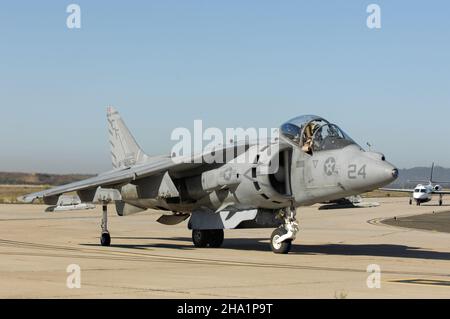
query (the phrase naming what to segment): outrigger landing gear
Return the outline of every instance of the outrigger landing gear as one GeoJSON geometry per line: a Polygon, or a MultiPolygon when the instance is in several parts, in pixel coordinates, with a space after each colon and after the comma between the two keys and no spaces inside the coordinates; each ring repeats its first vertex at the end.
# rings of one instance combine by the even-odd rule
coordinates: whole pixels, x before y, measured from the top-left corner
{"type": "Polygon", "coordinates": [[[101,235],[100,242],[102,246],[110,246],[111,244],[111,237],[107,227],[108,219],[107,206],[107,202],[103,202],[103,212],[101,226],[101,235]]]}
{"type": "Polygon", "coordinates": [[[115,201],[119,201],[122,200],[121,193],[116,189],[103,189],[100,187],[98,187],[94,196],[93,203],[102,205],[103,211],[101,225],[101,233],[100,242],[102,246],[111,246],[111,237],[107,226],[108,222],[108,218],[107,205],[115,201]]]}
{"type": "Polygon", "coordinates": [[[292,245],[292,241],[295,240],[297,234],[299,230],[299,226],[296,217],[296,211],[294,207],[289,208],[281,211],[281,216],[284,220],[284,225],[276,229],[272,234],[270,243],[272,251],[277,254],[288,254],[290,250],[292,245]]]}

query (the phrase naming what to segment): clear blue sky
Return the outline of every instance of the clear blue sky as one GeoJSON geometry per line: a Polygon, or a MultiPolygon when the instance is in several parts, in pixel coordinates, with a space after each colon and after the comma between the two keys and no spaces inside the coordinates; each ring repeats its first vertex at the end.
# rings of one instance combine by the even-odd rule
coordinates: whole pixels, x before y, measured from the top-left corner
{"type": "Polygon", "coordinates": [[[12,171],[73,172],[99,172],[111,168],[105,116],[106,105],[113,105],[118,108],[141,145],[150,154],[168,153],[171,149],[170,134],[175,127],[193,127],[193,119],[203,119],[206,126],[219,127],[276,127],[286,120],[301,114],[319,114],[338,124],[362,145],[369,141],[399,168],[430,164],[432,160],[450,168],[450,1],[299,1],[80,1],[17,1],[2,2],[0,9],[0,102],[1,114],[0,137],[0,170],[12,171]],[[71,3],[80,4],[82,12],[82,29],[69,31],[66,26],[66,6],[71,3]],[[366,6],[371,3],[380,4],[382,12],[382,30],[369,30],[366,25],[366,6]]]}

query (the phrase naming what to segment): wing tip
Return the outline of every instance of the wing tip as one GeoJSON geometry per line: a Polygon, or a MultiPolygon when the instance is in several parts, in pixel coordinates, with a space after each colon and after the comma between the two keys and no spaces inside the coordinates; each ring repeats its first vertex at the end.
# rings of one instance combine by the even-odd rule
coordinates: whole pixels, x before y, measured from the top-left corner
{"type": "Polygon", "coordinates": [[[35,200],[39,198],[39,196],[25,195],[17,197],[17,201],[19,201],[21,203],[28,204],[32,204],[35,200]]]}
{"type": "Polygon", "coordinates": [[[20,196],[16,198],[17,200],[18,201],[22,203],[30,203],[32,202],[32,198],[30,198],[26,196],[20,196]]]}

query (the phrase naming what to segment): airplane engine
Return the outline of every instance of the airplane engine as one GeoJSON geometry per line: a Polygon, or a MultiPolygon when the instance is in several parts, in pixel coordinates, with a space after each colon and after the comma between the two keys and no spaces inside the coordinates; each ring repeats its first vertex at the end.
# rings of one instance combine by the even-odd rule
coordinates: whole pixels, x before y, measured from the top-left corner
{"type": "Polygon", "coordinates": [[[441,191],[443,189],[442,186],[439,185],[435,185],[434,188],[435,191],[441,191]]]}
{"type": "Polygon", "coordinates": [[[215,209],[217,209],[225,204],[241,209],[245,209],[253,207],[257,202],[259,207],[272,209],[284,207],[289,204],[290,194],[289,168],[290,150],[277,150],[277,145],[273,144],[258,150],[257,147],[251,148],[246,152],[228,163],[216,169],[207,171],[199,175],[185,179],[183,188],[184,198],[190,198],[198,202],[198,205],[206,206],[215,209]]]}

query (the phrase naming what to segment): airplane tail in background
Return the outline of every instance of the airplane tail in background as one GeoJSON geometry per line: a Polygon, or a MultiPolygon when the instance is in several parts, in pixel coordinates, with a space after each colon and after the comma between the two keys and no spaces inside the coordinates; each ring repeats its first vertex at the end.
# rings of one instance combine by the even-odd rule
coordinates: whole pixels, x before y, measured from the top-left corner
{"type": "Polygon", "coordinates": [[[435,163],[433,163],[432,166],[431,175],[430,180],[432,184],[450,184],[450,182],[448,181],[438,181],[434,180],[434,175],[435,163]]]}
{"type": "Polygon", "coordinates": [[[107,115],[109,136],[109,140],[111,148],[112,162],[113,168],[122,168],[129,167],[137,163],[145,161],[148,157],[142,150],[120,116],[116,109],[112,107],[107,107],[107,115]]]}
{"type": "Polygon", "coordinates": [[[408,182],[425,183],[429,183],[430,185],[437,184],[450,184],[450,182],[446,181],[438,181],[434,180],[434,175],[435,165],[434,161],[432,164],[430,178],[428,181],[422,180],[411,180],[408,182]]]}
{"type": "Polygon", "coordinates": [[[432,165],[430,179],[430,183],[433,183],[433,177],[435,164],[433,161],[432,165]]]}

